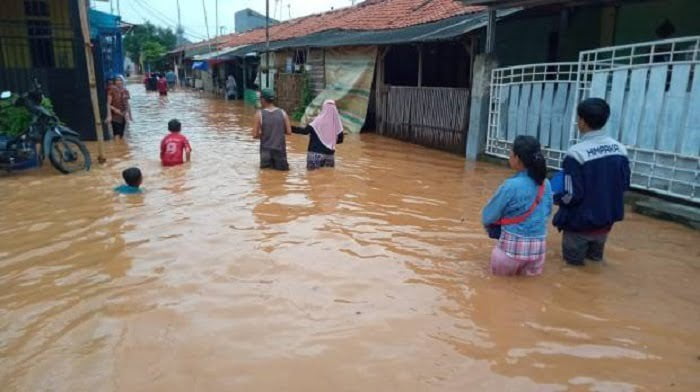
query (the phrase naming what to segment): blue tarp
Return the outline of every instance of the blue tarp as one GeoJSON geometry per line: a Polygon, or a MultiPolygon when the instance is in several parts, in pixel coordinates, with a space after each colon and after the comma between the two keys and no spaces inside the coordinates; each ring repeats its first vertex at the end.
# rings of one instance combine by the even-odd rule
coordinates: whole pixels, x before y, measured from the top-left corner
{"type": "Polygon", "coordinates": [[[199,70],[206,71],[209,69],[207,61],[197,61],[193,63],[192,68],[194,70],[199,70]]]}

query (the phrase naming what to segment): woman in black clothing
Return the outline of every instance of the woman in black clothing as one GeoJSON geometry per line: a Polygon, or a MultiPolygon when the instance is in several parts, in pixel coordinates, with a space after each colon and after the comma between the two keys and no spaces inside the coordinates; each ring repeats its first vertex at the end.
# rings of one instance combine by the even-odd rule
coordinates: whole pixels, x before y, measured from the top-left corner
{"type": "Polygon", "coordinates": [[[303,129],[293,131],[294,133],[310,135],[307,157],[307,169],[312,170],[324,167],[334,167],[334,161],[335,145],[343,142],[343,129],[339,114],[334,101],[332,100],[326,100],[323,104],[321,112],[312,122],[303,129]]]}

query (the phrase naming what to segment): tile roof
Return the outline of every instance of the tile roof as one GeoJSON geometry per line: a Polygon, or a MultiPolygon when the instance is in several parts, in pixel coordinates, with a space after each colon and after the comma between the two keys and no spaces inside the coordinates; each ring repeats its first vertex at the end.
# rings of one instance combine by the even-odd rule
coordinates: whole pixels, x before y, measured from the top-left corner
{"type": "MultiPolygon", "coordinates": [[[[270,41],[276,41],[289,39],[329,30],[380,30],[397,29],[437,21],[455,16],[483,11],[486,7],[476,6],[465,6],[460,0],[367,0],[358,5],[290,20],[269,27],[270,41]]],[[[261,28],[242,33],[222,36],[213,41],[213,45],[220,47],[230,47],[265,42],[265,29],[261,28]]],[[[188,49],[209,44],[208,40],[186,47],[188,49]]]]}

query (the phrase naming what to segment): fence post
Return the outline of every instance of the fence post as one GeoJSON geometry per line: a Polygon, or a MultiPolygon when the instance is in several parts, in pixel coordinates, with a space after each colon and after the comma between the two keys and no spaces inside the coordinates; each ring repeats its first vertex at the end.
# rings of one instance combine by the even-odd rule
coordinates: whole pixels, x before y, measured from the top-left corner
{"type": "Polygon", "coordinates": [[[490,103],[490,83],[492,70],[497,67],[497,59],[495,55],[491,54],[480,54],[475,57],[473,77],[471,92],[471,101],[469,122],[467,134],[466,153],[467,160],[476,160],[480,154],[484,151],[488,129],[488,122],[490,103]]]}

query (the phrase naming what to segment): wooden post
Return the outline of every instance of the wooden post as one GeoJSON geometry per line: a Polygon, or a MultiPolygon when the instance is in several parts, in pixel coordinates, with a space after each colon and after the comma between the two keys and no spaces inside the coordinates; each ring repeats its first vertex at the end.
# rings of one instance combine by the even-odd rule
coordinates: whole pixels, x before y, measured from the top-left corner
{"type": "Polygon", "coordinates": [[[496,12],[494,8],[489,8],[488,11],[487,34],[485,52],[489,54],[493,53],[495,48],[496,22],[496,12]]]}
{"type": "Polygon", "coordinates": [[[376,130],[381,134],[383,133],[384,113],[385,102],[383,102],[384,78],[384,59],[387,49],[379,47],[378,50],[375,90],[376,120],[376,130]]]}
{"type": "Polygon", "coordinates": [[[423,47],[420,43],[418,46],[418,78],[417,85],[418,87],[422,87],[423,64],[423,47]]]}
{"type": "Polygon", "coordinates": [[[95,120],[97,140],[98,142],[98,162],[102,163],[106,162],[104,151],[104,138],[102,121],[101,119],[96,88],[96,83],[94,67],[94,61],[92,51],[92,45],[90,39],[90,34],[88,22],[88,13],[87,15],[88,5],[87,0],[78,0],[79,12],[86,60],[87,70],[93,113],[95,120]]]}

